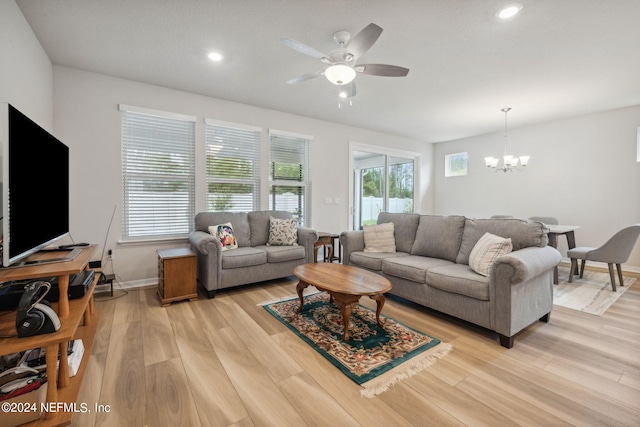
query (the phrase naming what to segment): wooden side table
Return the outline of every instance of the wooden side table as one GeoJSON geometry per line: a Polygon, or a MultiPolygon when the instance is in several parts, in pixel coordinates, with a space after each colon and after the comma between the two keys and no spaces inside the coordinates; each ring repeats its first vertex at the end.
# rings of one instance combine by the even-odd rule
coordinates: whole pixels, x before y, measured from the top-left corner
{"type": "Polygon", "coordinates": [[[189,248],[176,248],[172,249],[158,250],[158,294],[162,303],[162,307],[167,306],[173,302],[188,299],[191,301],[198,299],[197,291],[196,264],[196,254],[189,248]]]}
{"type": "Polygon", "coordinates": [[[324,262],[328,262],[330,263],[336,260],[340,263],[341,261],[341,248],[338,241],[338,256],[334,256],[334,248],[336,240],[339,239],[339,235],[325,232],[318,232],[318,239],[314,245],[314,262],[317,263],[318,257],[318,252],[320,247],[323,247],[323,254],[324,262]]]}
{"type": "Polygon", "coordinates": [[[337,261],[338,263],[342,263],[342,247],[339,240],[340,235],[338,234],[331,234],[331,238],[333,242],[332,244],[334,249],[333,252],[333,256],[330,258],[331,262],[337,261]],[[335,248],[337,248],[337,254],[336,256],[336,252],[335,248]]]}
{"type": "Polygon", "coordinates": [[[318,232],[318,239],[314,245],[314,263],[318,263],[318,251],[320,247],[324,247],[323,251],[324,257],[324,262],[331,262],[333,254],[333,241],[331,233],[322,232],[318,232]],[[328,257],[327,254],[325,249],[328,249],[328,257]]]}

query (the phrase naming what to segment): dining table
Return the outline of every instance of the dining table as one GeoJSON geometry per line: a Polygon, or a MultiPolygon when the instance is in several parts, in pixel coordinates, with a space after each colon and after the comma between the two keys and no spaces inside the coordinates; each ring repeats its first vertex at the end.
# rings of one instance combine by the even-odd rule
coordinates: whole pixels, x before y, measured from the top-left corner
{"type": "MultiPolygon", "coordinates": [[[[577,225],[561,225],[545,224],[549,230],[548,235],[549,245],[557,249],[558,241],[558,236],[564,235],[567,240],[568,249],[576,248],[575,239],[575,231],[581,227],[577,225]]],[[[557,265],[554,269],[554,279],[553,283],[558,285],[558,269],[557,265]]]]}

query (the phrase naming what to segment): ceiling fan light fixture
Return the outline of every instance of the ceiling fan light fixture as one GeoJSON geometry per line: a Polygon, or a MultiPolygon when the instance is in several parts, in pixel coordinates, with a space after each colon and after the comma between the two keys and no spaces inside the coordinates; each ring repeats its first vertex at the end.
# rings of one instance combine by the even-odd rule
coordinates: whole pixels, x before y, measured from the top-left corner
{"type": "Polygon", "coordinates": [[[215,62],[217,62],[221,61],[224,57],[220,52],[218,52],[212,51],[207,55],[209,59],[215,62]]]}
{"type": "Polygon", "coordinates": [[[496,14],[497,17],[501,19],[508,19],[514,16],[519,13],[523,6],[522,4],[518,3],[513,3],[506,6],[499,10],[496,14]]]}
{"type": "Polygon", "coordinates": [[[337,85],[342,85],[350,83],[356,76],[356,71],[351,67],[347,65],[343,64],[336,64],[327,68],[324,72],[325,76],[332,84],[337,85]]]}

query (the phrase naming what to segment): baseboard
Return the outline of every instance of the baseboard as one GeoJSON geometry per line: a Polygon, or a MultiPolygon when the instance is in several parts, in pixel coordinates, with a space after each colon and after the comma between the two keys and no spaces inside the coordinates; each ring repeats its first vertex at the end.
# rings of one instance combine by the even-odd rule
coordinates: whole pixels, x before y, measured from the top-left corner
{"type": "MultiPolygon", "coordinates": [[[[593,261],[587,261],[585,266],[585,270],[599,272],[608,273],[608,266],[606,263],[602,263],[593,261]]],[[[640,278],[640,269],[635,267],[628,267],[623,264],[622,269],[623,274],[631,277],[640,278]]],[[[563,259],[559,265],[570,268],[571,264],[569,259],[563,259]]]]}

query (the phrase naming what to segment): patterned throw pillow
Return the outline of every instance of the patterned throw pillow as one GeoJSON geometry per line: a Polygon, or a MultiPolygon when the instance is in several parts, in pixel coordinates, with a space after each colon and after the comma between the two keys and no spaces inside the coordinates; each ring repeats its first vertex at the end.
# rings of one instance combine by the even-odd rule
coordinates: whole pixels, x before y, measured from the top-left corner
{"type": "Polygon", "coordinates": [[[229,221],[228,223],[211,226],[208,227],[209,233],[218,238],[222,245],[222,250],[224,251],[239,248],[233,231],[232,225],[229,221]]]}
{"type": "Polygon", "coordinates": [[[477,241],[470,254],[469,261],[469,266],[476,272],[484,276],[488,276],[490,271],[491,266],[498,257],[511,252],[513,247],[510,237],[506,239],[487,232],[477,241]]]}
{"type": "Polygon", "coordinates": [[[280,246],[297,246],[297,223],[295,219],[281,219],[270,217],[270,226],[269,237],[267,245],[280,246]]]}
{"type": "Polygon", "coordinates": [[[392,253],[396,252],[396,247],[394,233],[394,223],[390,222],[376,225],[367,225],[363,226],[365,247],[363,252],[371,252],[392,253]]]}

